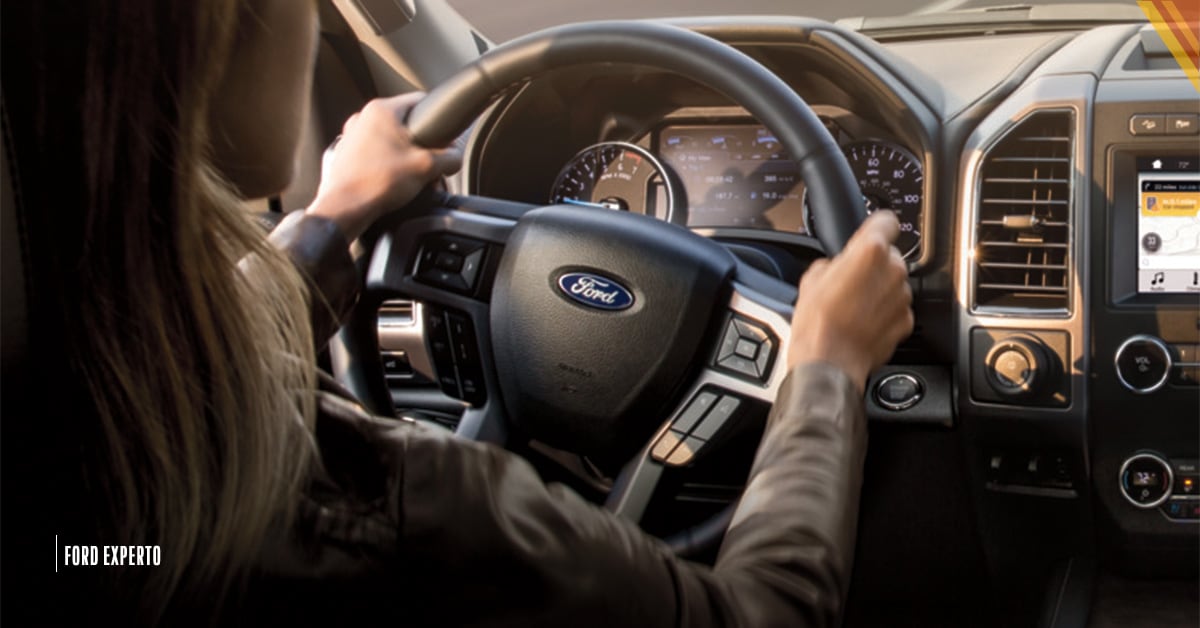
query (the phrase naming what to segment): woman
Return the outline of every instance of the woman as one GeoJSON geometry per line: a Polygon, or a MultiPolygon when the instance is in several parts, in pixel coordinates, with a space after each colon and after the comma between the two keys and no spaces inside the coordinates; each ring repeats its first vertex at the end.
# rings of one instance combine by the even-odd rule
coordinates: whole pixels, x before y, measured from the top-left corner
{"type": "MultiPolygon", "coordinates": [[[[316,2],[289,0],[42,2],[4,9],[4,111],[14,147],[14,187],[27,231],[32,345],[38,350],[37,381],[53,384],[53,394],[37,398],[38,421],[13,423],[6,407],[5,442],[20,441],[19,468],[7,452],[5,474],[45,472],[44,491],[6,492],[6,511],[25,514],[18,529],[43,539],[53,529],[60,543],[159,546],[162,564],[152,568],[65,568],[52,579],[39,570],[22,593],[51,593],[71,603],[23,609],[22,619],[98,617],[140,623],[389,620],[412,623],[836,624],[848,581],[865,436],[861,397],[867,376],[912,328],[905,266],[893,247],[897,221],[885,212],[872,216],[839,257],[813,265],[801,283],[786,384],[774,411],[746,493],[715,569],[679,561],[652,539],[558,487],[543,485],[528,465],[502,451],[362,415],[351,405],[317,391],[309,304],[321,315],[337,315],[350,300],[348,243],[386,212],[405,205],[430,180],[456,167],[457,154],[414,147],[401,121],[416,96],[373,101],[348,122],[312,207],[289,218],[267,244],[247,219],[239,199],[266,196],[287,186],[310,89],[316,34],[316,2]]],[[[6,559],[15,555],[11,519],[6,522],[6,559]]]]}

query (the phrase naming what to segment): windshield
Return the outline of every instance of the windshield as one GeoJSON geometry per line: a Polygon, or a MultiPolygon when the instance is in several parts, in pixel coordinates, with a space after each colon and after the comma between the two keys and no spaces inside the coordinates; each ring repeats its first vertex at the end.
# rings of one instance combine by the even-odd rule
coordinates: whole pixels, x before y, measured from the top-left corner
{"type": "MultiPolygon", "coordinates": [[[[490,0],[447,0],[482,33],[493,41],[502,42],[517,36],[554,25],[588,20],[717,15],[795,15],[819,18],[830,21],[853,17],[883,17],[973,9],[1019,4],[1013,0],[713,0],[524,0],[518,2],[490,0]]],[[[1078,4],[1080,0],[1038,0],[1037,5],[1062,4],[1078,4]]],[[[1136,6],[1133,0],[1098,0],[1102,3],[1136,6]]]]}

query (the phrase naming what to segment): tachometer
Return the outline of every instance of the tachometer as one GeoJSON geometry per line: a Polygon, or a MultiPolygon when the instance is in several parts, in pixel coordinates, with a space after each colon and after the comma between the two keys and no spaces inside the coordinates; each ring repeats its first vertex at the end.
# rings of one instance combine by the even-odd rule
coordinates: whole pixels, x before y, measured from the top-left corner
{"type": "MultiPolygon", "coordinates": [[[[843,151],[860,186],[869,212],[882,208],[895,212],[900,223],[901,231],[895,246],[906,258],[915,253],[920,246],[923,202],[923,169],[920,161],[907,150],[890,142],[873,140],[852,143],[843,147],[843,151]]],[[[815,235],[818,225],[814,224],[814,216],[805,206],[806,222],[809,233],[815,235]]]]}
{"type": "Polygon", "coordinates": [[[676,207],[683,207],[676,197],[678,187],[660,161],[648,151],[638,146],[622,142],[605,142],[588,147],[576,154],[564,167],[558,176],[550,193],[550,202],[641,213],[669,221],[675,220],[676,207]]]}

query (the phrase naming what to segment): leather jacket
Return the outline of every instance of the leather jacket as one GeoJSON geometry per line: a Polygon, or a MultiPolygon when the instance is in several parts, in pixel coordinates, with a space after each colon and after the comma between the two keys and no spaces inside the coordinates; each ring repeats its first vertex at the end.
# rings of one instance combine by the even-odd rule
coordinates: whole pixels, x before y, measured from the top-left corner
{"type": "MultiPolygon", "coordinates": [[[[862,401],[848,375],[828,364],[799,365],[787,376],[771,414],[744,493],[714,566],[687,562],[630,522],[610,514],[561,485],[544,483],[526,460],[494,446],[465,441],[411,422],[376,418],[328,385],[319,393],[316,437],[322,461],[289,530],[274,539],[244,595],[228,609],[224,620],[233,624],[296,623],[507,626],[837,626],[849,583],[867,435],[862,401]]],[[[317,332],[326,333],[355,296],[357,281],[344,239],[331,223],[296,212],[277,228],[271,239],[286,250],[322,298],[314,298],[317,332]]]]}

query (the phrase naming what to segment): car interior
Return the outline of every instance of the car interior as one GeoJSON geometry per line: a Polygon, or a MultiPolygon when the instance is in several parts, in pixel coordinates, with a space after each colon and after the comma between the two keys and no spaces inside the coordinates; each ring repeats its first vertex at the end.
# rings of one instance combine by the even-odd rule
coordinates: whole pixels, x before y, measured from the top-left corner
{"type": "MultiPolygon", "coordinates": [[[[828,21],[795,16],[720,16],[572,23],[497,45],[445,1],[329,0],[320,2],[321,31],[310,115],[292,187],[251,207],[268,227],[313,200],[324,154],[347,118],[372,98],[428,90],[407,121],[418,144],[462,146],[464,167],[373,228],[353,246],[365,290],[320,363],[376,415],[436,422],[463,438],[493,443],[529,459],[547,481],[558,482],[638,525],[693,561],[714,562],[781,383],[797,282],[812,262],[837,253],[870,210],[891,209],[902,224],[898,247],[908,263],[916,327],[888,363],[871,376],[864,398],[870,433],[853,576],[843,622],[848,626],[1197,626],[1200,622],[1200,91],[1136,5],[1056,5],[828,21]]],[[[4,211],[5,303],[21,281],[15,217],[4,211]]],[[[5,309],[5,371],[10,370],[10,332],[23,324],[5,309]]]]}

